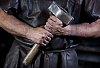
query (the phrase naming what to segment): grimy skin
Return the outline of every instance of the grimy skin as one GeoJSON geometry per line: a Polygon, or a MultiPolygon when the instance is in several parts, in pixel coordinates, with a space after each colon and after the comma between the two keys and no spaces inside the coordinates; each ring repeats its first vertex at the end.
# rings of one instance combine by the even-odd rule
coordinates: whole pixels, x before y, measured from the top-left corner
{"type": "Polygon", "coordinates": [[[69,25],[65,27],[62,27],[62,23],[58,18],[54,16],[50,16],[50,17],[47,22],[45,26],[45,30],[46,29],[50,32],[57,35],[64,35],[75,36],[88,37],[100,37],[100,19],[97,20],[97,21],[90,23],[92,24],[86,23],[73,25],[69,25]]]}
{"type": "Polygon", "coordinates": [[[15,35],[23,37],[30,39],[35,43],[39,44],[44,45],[48,44],[51,39],[53,36],[51,33],[41,27],[33,28],[22,22],[13,16],[11,15],[9,15],[6,13],[1,9],[0,10],[0,27],[7,31],[8,32],[15,35]]]}

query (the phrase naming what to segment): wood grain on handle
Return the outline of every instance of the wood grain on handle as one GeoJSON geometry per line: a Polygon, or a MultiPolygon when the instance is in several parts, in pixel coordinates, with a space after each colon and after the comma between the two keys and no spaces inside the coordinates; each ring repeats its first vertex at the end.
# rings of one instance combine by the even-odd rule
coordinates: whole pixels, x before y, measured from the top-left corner
{"type": "Polygon", "coordinates": [[[23,64],[26,65],[30,64],[32,61],[32,60],[36,54],[38,52],[39,48],[40,45],[36,44],[34,44],[32,48],[27,55],[23,61],[23,64]]]}

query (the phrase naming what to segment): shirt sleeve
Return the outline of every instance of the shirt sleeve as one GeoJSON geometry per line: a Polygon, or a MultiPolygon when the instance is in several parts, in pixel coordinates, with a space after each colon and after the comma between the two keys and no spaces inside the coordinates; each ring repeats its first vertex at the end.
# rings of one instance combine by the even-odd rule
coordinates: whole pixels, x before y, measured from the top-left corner
{"type": "MultiPolygon", "coordinates": [[[[43,12],[43,14],[41,10],[40,11],[39,1],[35,0],[37,1],[33,0],[10,0],[7,8],[7,13],[14,16],[25,23],[33,27],[36,27],[44,25],[47,19],[47,15],[46,17],[47,14],[43,12]]],[[[42,4],[42,1],[41,2],[42,4]]]]}
{"type": "Polygon", "coordinates": [[[18,12],[19,0],[10,0],[8,5],[7,10],[8,14],[13,15],[17,14],[18,12]]]}

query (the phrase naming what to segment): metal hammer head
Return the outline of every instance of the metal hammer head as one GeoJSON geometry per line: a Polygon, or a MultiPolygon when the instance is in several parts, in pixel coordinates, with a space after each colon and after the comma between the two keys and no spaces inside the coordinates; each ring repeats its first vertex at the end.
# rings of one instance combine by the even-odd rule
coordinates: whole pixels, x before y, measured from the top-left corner
{"type": "Polygon", "coordinates": [[[60,7],[53,1],[49,7],[50,8],[48,8],[51,13],[59,19],[66,25],[70,24],[70,22],[74,19],[66,10],[61,7],[60,7]]]}

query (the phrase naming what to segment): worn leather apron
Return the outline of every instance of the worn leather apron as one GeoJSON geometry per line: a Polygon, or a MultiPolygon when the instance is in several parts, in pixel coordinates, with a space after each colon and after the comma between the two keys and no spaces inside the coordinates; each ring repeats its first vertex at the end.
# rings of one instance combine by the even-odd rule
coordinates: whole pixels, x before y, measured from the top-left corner
{"type": "MultiPolygon", "coordinates": [[[[41,48],[33,60],[33,61],[30,65],[24,66],[22,62],[26,55],[29,51],[33,45],[33,42],[31,40],[24,38],[16,36],[14,36],[15,38],[15,40],[9,53],[6,59],[4,68],[78,68],[77,56],[75,50],[76,44],[78,44],[74,42],[75,37],[63,36],[54,36],[54,37],[46,47],[41,47],[41,48]]],[[[79,22],[80,12],[81,8],[82,0],[10,0],[7,11],[9,12],[7,13],[15,16],[15,17],[29,25],[34,28],[36,27],[45,25],[45,23],[49,17],[50,15],[48,11],[48,8],[50,4],[54,1],[60,6],[65,9],[68,13],[74,17],[73,24],[77,24],[79,22]]]]}

